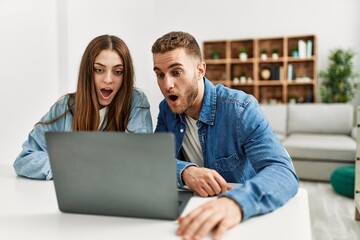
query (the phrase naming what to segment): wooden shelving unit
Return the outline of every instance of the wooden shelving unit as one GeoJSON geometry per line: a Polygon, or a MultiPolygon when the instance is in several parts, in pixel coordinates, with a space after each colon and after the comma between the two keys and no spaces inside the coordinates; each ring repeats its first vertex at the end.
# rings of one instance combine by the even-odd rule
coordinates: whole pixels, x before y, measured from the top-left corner
{"type": "Polygon", "coordinates": [[[203,52],[205,61],[207,65],[206,77],[215,84],[222,84],[228,87],[241,90],[253,95],[257,98],[260,103],[276,102],[277,103],[286,103],[291,100],[299,103],[304,102],[315,102],[317,77],[316,62],[317,61],[316,54],[317,44],[315,35],[302,35],[304,36],[276,37],[269,38],[205,41],[203,44],[203,52]],[[247,53],[247,59],[240,59],[239,52],[245,49],[247,53]],[[266,50],[267,59],[263,59],[260,54],[266,50]],[[277,58],[273,58],[271,53],[275,50],[277,54],[277,58]],[[290,70],[292,65],[293,73],[289,75],[290,70]],[[304,53],[304,42],[305,44],[305,56],[304,53]]]}
{"type": "Polygon", "coordinates": [[[357,107],[357,150],[356,155],[355,174],[355,191],[354,195],[355,211],[355,220],[360,221],[360,107],[357,107]]]}

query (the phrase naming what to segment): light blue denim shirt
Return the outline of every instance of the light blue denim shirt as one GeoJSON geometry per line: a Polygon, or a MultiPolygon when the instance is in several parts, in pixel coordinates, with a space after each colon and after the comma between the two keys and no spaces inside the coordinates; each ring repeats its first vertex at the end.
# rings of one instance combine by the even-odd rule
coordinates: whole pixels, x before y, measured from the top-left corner
{"type": "MultiPolygon", "coordinates": [[[[36,124],[33,129],[29,134],[27,139],[22,146],[23,149],[14,162],[13,166],[17,175],[35,179],[44,179],[48,180],[52,179],[52,172],[50,166],[45,138],[45,132],[53,131],[62,132],[68,132],[72,131],[72,115],[68,112],[64,117],[51,124],[36,124]]],[[[140,89],[134,89],[131,108],[131,111],[128,124],[128,129],[133,132],[152,133],[153,129],[149,103],[145,94],[140,89]]],[[[68,95],[65,95],[56,102],[45,115],[41,118],[40,122],[46,122],[56,118],[68,110],[68,95]]]]}
{"type": "MultiPolygon", "coordinates": [[[[240,91],[227,88],[221,85],[214,85],[204,77],[205,85],[205,93],[199,118],[197,122],[199,138],[204,160],[204,167],[216,170],[228,183],[241,183],[241,185],[221,195],[231,198],[241,207],[243,214],[243,221],[253,216],[269,212],[281,206],[298,192],[298,178],[293,167],[291,158],[277,138],[260,108],[258,102],[253,96],[240,91]]],[[[180,175],[187,166],[195,164],[185,161],[181,150],[186,128],[185,116],[172,113],[165,100],[160,103],[160,110],[157,123],[156,132],[171,132],[175,134],[176,146],[177,175],[179,188],[185,186],[180,175]]]]}

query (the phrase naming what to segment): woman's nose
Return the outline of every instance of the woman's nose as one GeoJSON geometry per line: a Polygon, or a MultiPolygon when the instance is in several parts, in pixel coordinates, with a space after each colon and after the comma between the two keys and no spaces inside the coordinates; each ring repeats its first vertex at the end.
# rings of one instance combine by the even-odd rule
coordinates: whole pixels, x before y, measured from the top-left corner
{"type": "Polygon", "coordinates": [[[113,82],[112,73],[111,71],[107,71],[105,74],[104,79],[103,77],[103,82],[108,83],[112,83],[113,82]]]}

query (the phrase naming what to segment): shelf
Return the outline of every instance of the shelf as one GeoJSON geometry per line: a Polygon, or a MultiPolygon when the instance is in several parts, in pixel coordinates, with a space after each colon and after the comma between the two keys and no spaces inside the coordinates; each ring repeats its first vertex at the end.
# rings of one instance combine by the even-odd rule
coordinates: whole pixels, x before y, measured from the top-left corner
{"type": "Polygon", "coordinates": [[[234,87],[253,87],[254,85],[254,83],[231,83],[231,86],[234,87]]]}
{"type": "Polygon", "coordinates": [[[217,84],[222,84],[228,87],[244,91],[255,96],[260,103],[264,102],[275,101],[279,103],[287,103],[290,97],[296,97],[297,102],[315,102],[317,77],[316,66],[316,52],[317,44],[315,35],[303,35],[301,36],[288,36],[264,38],[245,39],[206,41],[203,44],[204,57],[207,65],[206,77],[211,81],[217,84]],[[246,52],[246,56],[240,59],[239,52],[246,52]],[[214,59],[213,52],[217,52],[220,54],[214,59]],[[266,61],[263,57],[262,52],[266,52],[266,61]],[[273,52],[277,54],[274,57],[273,52]]]}
{"type": "Polygon", "coordinates": [[[303,62],[310,61],[314,61],[316,60],[314,56],[313,57],[307,58],[300,58],[288,57],[287,60],[289,62],[303,62]]]}
{"type": "Polygon", "coordinates": [[[208,59],[224,59],[228,58],[226,54],[226,48],[227,50],[226,41],[213,41],[211,42],[205,42],[204,45],[204,59],[210,60],[208,59]]]}
{"type": "Polygon", "coordinates": [[[249,58],[245,61],[243,61],[238,58],[236,59],[231,59],[231,63],[254,63],[255,60],[252,58],[249,59],[249,58]]]}
{"type": "Polygon", "coordinates": [[[208,65],[211,64],[226,64],[227,62],[227,60],[225,59],[207,59],[205,60],[208,65]]]}
{"type": "Polygon", "coordinates": [[[259,63],[280,63],[284,61],[284,57],[283,59],[282,57],[277,59],[269,58],[266,60],[261,60],[260,58],[259,63]]]}
{"type": "Polygon", "coordinates": [[[308,81],[310,82],[304,82],[293,80],[294,81],[289,82],[291,81],[287,81],[287,84],[290,85],[314,85],[315,83],[315,81],[313,80],[308,81]]]}
{"type": "Polygon", "coordinates": [[[264,86],[275,85],[283,85],[283,81],[277,80],[260,80],[259,83],[260,86],[264,86]]]}
{"type": "Polygon", "coordinates": [[[268,38],[258,39],[258,48],[257,57],[260,58],[263,51],[266,51],[266,54],[268,58],[271,58],[272,56],[273,51],[276,50],[280,58],[284,56],[284,38],[282,37],[278,37],[280,38],[268,38]]]}
{"type": "Polygon", "coordinates": [[[254,40],[252,39],[245,39],[241,40],[234,40],[230,41],[230,58],[233,59],[239,59],[239,54],[241,50],[245,51],[247,54],[247,58],[254,58],[254,45],[255,47],[254,40]]]}

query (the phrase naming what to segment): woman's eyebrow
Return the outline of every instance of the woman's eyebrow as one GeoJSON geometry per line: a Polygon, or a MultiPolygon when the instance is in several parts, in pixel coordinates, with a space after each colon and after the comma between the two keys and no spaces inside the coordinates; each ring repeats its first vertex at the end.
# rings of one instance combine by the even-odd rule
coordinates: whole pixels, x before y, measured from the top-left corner
{"type": "MultiPolygon", "coordinates": [[[[123,64],[118,64],[113,66],[111,67],[116,67],[125,66],[123,64]]],[[[106,67],[106,65],[99,63],[95,62],[94,65],[96,64],[101,66],[106,67]]]]}

